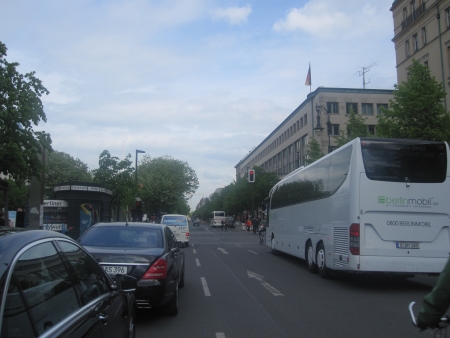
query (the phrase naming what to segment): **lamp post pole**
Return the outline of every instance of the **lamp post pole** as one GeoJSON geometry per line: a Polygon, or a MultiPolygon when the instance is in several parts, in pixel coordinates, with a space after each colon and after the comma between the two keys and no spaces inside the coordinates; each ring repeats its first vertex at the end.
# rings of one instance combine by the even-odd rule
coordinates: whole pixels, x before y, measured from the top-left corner
{"type": "Polygon", "coordinates": [[[138,153],[145,153],[145,151],[136,149],[135,164],[135,180],[137,184],[137,177],[138,167],[137,163],[138,157],[138,153]]]}
{"type": "Polygon", "coordinates": [[[331,124],[330,118],[330,114],[327,109],[323,106],[318,106],[320,105],[316,104],[317,118],[316,128],[314,128],[314,130],[320,138],[320,136],[321,132],[325,129],[320,125],[320,113],[323,112],[327,117],[327,122],[326,122],[328,137],[328,153],[330,153],[331,147],[331,141],[330,141],[332,125],[331,124]]]}

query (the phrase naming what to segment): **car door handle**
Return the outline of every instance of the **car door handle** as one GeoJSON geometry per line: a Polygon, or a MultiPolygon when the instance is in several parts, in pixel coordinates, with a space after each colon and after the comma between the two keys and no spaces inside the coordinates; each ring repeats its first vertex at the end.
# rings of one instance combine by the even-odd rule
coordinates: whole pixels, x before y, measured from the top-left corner
{"type": "Polygon", "coordinates": [[[98,315],[98,319],[104,324],[106,324],[108,320],[108,316],[106,314],[100,313],[98,315]]]}

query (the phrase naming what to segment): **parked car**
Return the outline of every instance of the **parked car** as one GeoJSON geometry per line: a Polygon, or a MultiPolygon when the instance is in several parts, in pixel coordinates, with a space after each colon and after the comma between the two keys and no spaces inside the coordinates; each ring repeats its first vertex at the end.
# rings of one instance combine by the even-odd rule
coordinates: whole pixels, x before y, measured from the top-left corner
{"type": "Polygon", "coordinates": [[[87,251],[69,237],[53,231],[0,227],[0,275],[1,285],[0,290],[2,317],[0,322],[1,338],[19,337],[135,337],[134,292],[137,286],[136,279],[125,275],[115,275],[116,283],[108,276],[87,251]]]}
{"type": "Polygon", "coordinates": [[[169,227],[175,235],[178,242],[182,242],[185,247],[189,247],[189,240],[190,236],[187,217],[184,215],[171,214],[167,214],[162,216],[160,223],[169,226],[169,227]]]}
{"type": "Polygon", "coordinates": [[[160,307],[164,314],[174,316],[178,314],[178,289],[184,287],[185,259],[184,253],[180,248],[176,238],[168,226],[161,224],[134,222],[136,223],[117,222],[115,223],[98,223],[88,229],[78,240],[95,258],[107,273],[113,276],[117,273],[127,274],[137,279],[137,285],[135,303],[138,308],[151,308],[160,307]]]}

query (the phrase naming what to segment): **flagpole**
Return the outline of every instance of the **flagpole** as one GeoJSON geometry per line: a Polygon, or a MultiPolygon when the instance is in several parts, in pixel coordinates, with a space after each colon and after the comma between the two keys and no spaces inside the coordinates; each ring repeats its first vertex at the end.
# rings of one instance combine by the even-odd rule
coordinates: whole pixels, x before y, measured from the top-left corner
{"type": "Polygon", "coordinates": [[[312,80],[311,71],[311,67],[309,62],[310,77],[310,94],[311,92],[312,80]]]}

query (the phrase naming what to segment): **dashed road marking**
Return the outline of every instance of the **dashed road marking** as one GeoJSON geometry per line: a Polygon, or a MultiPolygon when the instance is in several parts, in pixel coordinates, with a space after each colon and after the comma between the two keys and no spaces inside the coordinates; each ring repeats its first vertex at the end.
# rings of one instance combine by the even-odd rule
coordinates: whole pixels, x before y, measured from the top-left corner
{"type": "Polygon", "coordinates": [[[205,295],[206,296],[211,296],[206,280],[204,277],[200,277],[203,288],[205,295]]]}
{"type": "Polygon", "coordinates": [[[258,253],[251,250],[247,250],[250,252],[256,255],[258,255],[258,253]]]}
{"type": "Polygon", "coordinates": [[[195,259],[196,263],[197,266],[201,266],[199,260],[200,259],[195,259]]]}
{"type": "Polygon", "coordinates": [[[224,333],[222,332],[217,332],[216,334],[216,338],[225,338],[226,337],[224,333]]]}
{"type": "Polygon", "coordinates": [[[193,253],[196,254],[196,249],[193,249],[193,253]]]}

